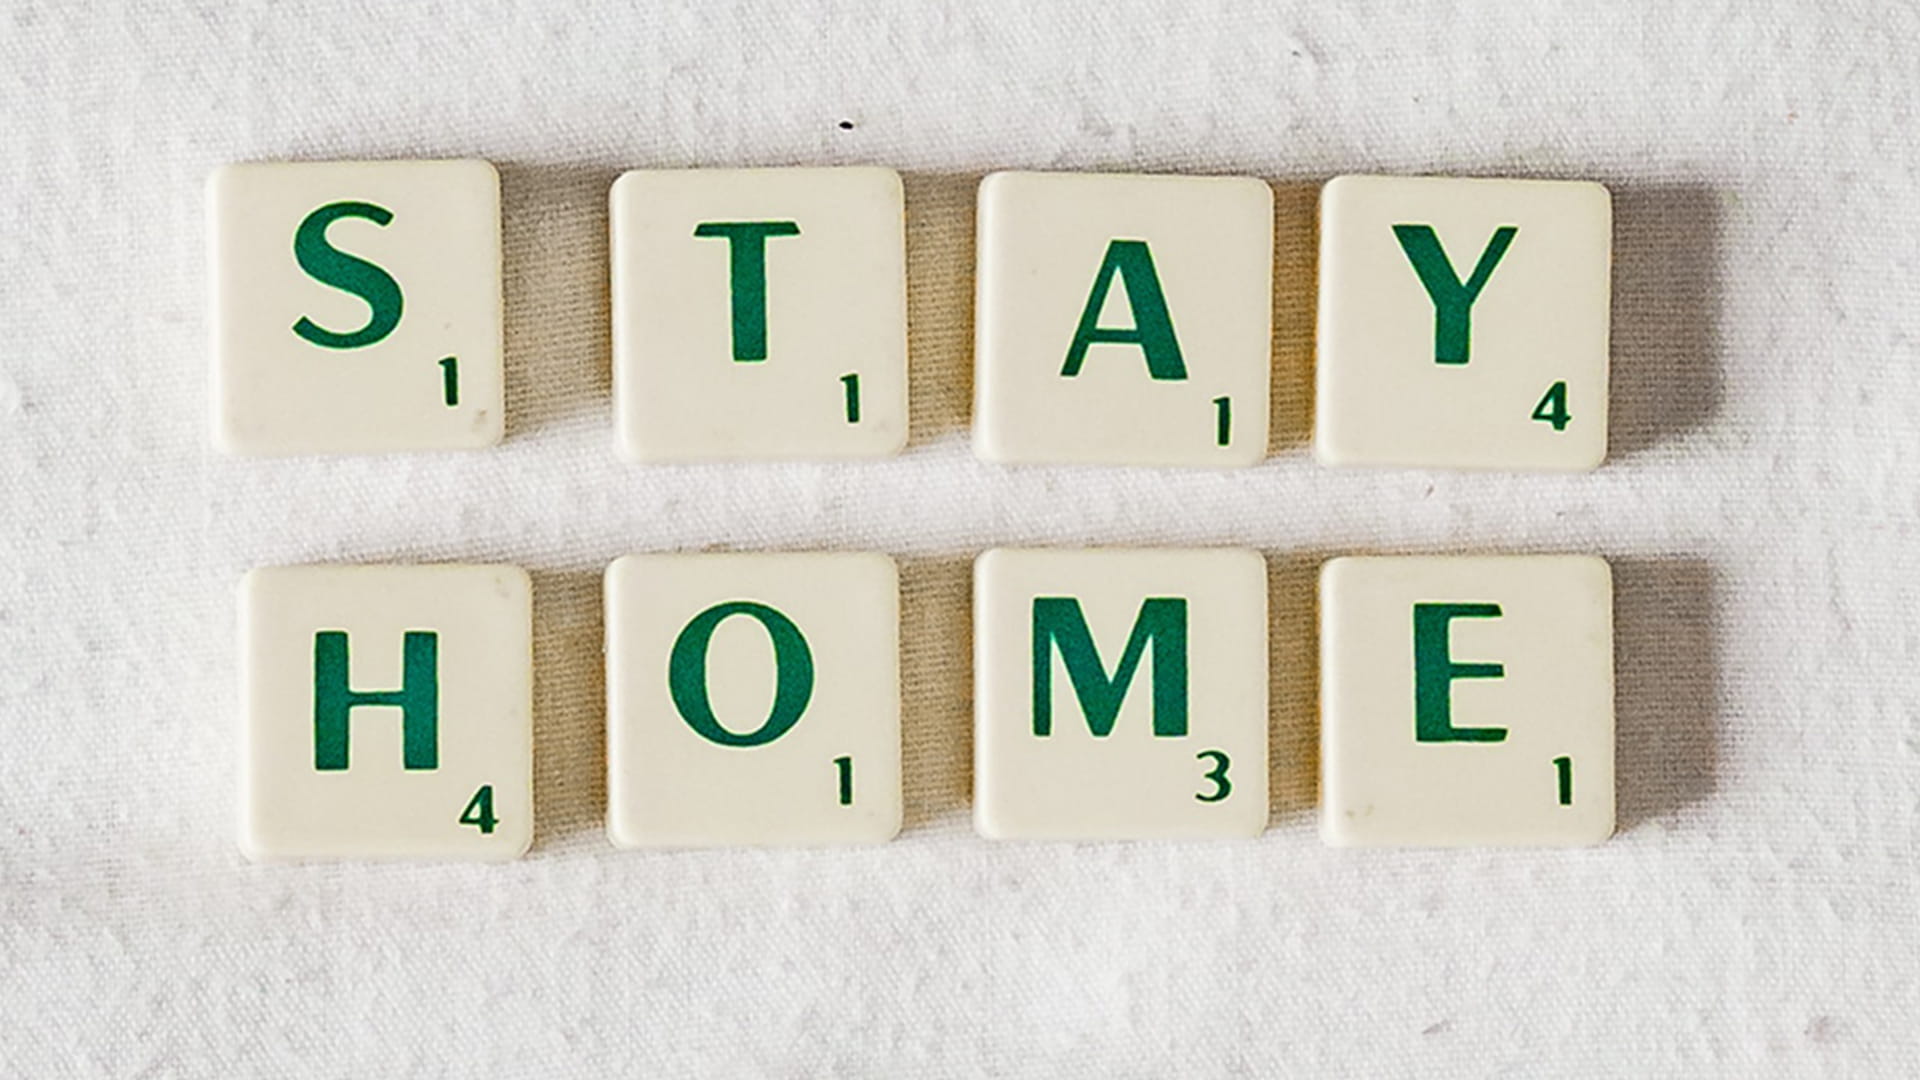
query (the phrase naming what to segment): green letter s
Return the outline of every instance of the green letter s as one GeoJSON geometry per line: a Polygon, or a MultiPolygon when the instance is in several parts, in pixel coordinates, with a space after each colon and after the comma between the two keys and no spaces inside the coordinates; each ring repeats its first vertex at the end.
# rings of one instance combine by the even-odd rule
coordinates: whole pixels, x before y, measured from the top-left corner
{"type": "Polygon", "coordinates": [[[365,202],[343,201],[322,206],[308,215],[297,228],[293,243],[294,256],[301,269],[318,281],[355,295],[367,303],[370,309],[369,321],[356,332],[343,333],[327,330],[303,315],[292,327],[298,336],[322,348],[349,349],[370,346],[384,339],[395,329],[402,315],[403,299],[399,285],[387,272],[372,263],[334,248],[327,240],[326,231],[332,222],[343,217],[361,218],[383,227],[389,224],[394,216],[387,208],[365,202]]]}

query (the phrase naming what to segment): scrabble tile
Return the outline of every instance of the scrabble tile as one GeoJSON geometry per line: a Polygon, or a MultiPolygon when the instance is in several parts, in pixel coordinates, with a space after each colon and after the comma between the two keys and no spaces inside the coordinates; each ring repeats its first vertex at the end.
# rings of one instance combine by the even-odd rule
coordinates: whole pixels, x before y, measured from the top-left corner
{"type": "Polygon", "coordinates": [[[349,453],[480,448],[498,443],[503,431],[501,258],[498,182],[493,166],[479,160],[237,164],[216,170],[208,186],[211,245],[215,441],[226,452],[249,455],[349,453]]]}
{"type": "Polygon", "coordinates": [[[898,585],[895,564],[882,554],[654,554],[623,557],[606,575],[609,837],[621,847],[833,845],[883,842],[897,834],[902,820],[898,585]]]}
{"type": "Polygon", "coordinates": [[[975,824],[980,834],[997,839],[1075,839],[1248,837],[1262,832],[1268,817],[1268,745],[1266,580],[1262,557],[1246,550],[1002,550],[989,551],[977,560],[975,587],[975,824]]]}
{"type": "Polygon", "coordinates": [[[888,169],[864,167],[633,171],[618,178],[611,195],[614,396],[617,448],[631,461],[666,461],[872,458],[896,454],[907,437],[906,296],[903,193],[899,175],[888,169]]]}
{"type": "Polygon", "coordinates": [[[533,836],[530,589],[525,572],[509,566],[301,566],[258,569],[246,576],[239,593],[243,675],[241,846],[255,860],[313,857],[505,860],[524,854],[533,836]]]}
{"type": "Polygon", "coordinates": [[[1333,846],[1557,846],[1599,844],[1614,830],[1614,736],[1610,569],[1602,559],[1580,556],[1370,558],[1336,558],[1324,567],[1321,581],[1322,837],[1333,846]]]}
{"type": "Polygon", "coordinates": [[[1183,466],[1245,466],[1261,461],[1267,451],[1271,356],[1272,190],[1252,178],[1019,173],[990,174],[979,186],[974,447],[979,458],[1002,463],[1083,463],[1183,466]]]}
{"type": "Polygon", "coordinates": [[[1607,189],[1587,182],[1347,176],[1328,182],[1321,197],[1316,429],[1316,455],[1325,464],[1514,470],[1586,470],[1605,457],[1607,431],[1611,209],[1607,189]]]}

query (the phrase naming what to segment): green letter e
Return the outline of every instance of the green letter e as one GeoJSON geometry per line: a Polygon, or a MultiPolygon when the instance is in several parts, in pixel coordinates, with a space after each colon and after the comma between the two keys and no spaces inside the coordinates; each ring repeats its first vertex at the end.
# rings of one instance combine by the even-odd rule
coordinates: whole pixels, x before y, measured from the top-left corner
{"type": "Polygon", "coordinates": [[[1415,684],[1415,736],[1417,742],[1501,742],[1507,738],[1507,729],[1498,727],[1454,727],[1451,714],[1451,682],[1457,679],[1497,679],[1505,676],[1502,663],[1454,662],[1449,653],[1449,625],[1454,618],[1498,618],[1503,613],[1499,605],[1490,603],[1416,603],[1413,608],[1413,649],[1415,684]]]}

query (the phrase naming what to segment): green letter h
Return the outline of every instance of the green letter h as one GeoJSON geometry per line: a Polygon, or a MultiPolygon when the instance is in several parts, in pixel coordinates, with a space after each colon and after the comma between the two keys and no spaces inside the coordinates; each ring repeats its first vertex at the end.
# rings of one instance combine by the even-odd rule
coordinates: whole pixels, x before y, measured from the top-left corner
{"type": "Polygon", "coordinates": [[[403,639],[403,687],[389,691],[355,691],[349,686],[348,635],[341,630],[317,631],[314,638],[314,760],[316,771],[337,771],[349,768],[349,715],[356,706],[395,706],[403,711],[403,765],[406,770],[432,770],[437,768],[438,689],[437,684],[437,634],[432,631],[407,631],[403,639]]]}

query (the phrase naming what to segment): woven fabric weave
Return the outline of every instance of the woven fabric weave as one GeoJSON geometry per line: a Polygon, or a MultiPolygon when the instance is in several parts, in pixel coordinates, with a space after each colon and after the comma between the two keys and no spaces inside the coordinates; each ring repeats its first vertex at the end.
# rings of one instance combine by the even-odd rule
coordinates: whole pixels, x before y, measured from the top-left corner
{"type": "Polygon", "coordinates": [[[737,4],[0,4],[0,1071],[16,1076],[1905,1076],[1920,1050],[1920,262],[1915,11],[1872,2],[1284,4],[1218,2],[737,4]],[[232,588],[245,568],[273,562],[459,560],[520,562],[535,580],[538,840],[513,866],[248,865],[234,847],[236,683],[232,588]],[[617,853],[605,842],[599,572],[624,552],[710,548],[884,550],[902,557],[907,832],[873,851],[617,853]],[[1314,570],[1333,553],[1575,551],[1608,555],[1617,570],[1621,834],[1577,852],[1334,852],[1314,838],[1314,570]],[[968,450],[973,187],[999,167],[1250,174],[1277,184],[1275,457],[1255,469],[1222,472],[984,466],[968,450]],[[1247,544],[1269,554],[1273,600],[1274,828],[1254,843],[1025,845],[981,841],[969,828],[970,558],[1004,544],[1247,544]],[[913,443],[900,459],[858,465],[622,466],[611,452],[605,197],[623,168],[879,162],[908,176],[913,443]],[[1307,455],[1315,185],[1343,171],[1577,177],[1609,184],[1616,213],[1612,459],[1590,476],[1480,475],[1319,469],[1307,455]],[[502,166],[510,387],[507,443],[485,454],[263,461],[218,458],[208,449],[204,176],[227,160],[474,155],[502,166]]]}

